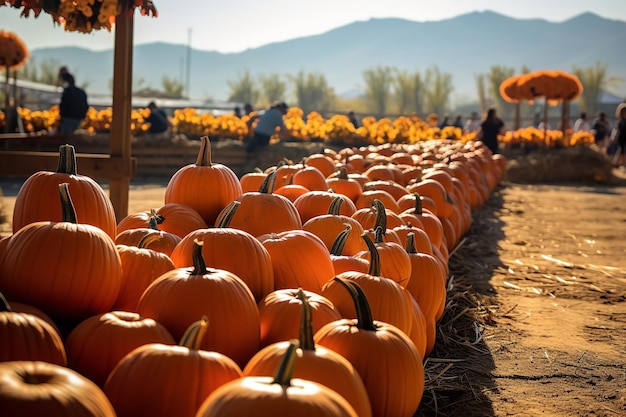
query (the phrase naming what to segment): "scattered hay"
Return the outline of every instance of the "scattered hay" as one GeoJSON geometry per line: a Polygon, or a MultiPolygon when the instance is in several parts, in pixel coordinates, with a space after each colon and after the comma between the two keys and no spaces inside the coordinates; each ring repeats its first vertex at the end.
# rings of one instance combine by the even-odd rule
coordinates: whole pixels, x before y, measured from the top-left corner
{"type": "Polygon", "coordinates": [[[505,179],[512,182],[521,183],[599,183],[604,184],[614,182],[613,169],[610,159],[596,146],[578,146],[562,148],[539,148],[529,152],[516,151],[505,154],[508,158],[505,179]]]}

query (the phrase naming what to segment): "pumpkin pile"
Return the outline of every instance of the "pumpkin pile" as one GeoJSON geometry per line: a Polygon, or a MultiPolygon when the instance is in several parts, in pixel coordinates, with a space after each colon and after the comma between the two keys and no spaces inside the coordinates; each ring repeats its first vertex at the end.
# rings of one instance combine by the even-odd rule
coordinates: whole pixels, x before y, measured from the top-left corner
{"type": "Polygon", "coordinates": [[[109,200],[96,181],[78,174],[72,145],[62,145],[56,172],[38,172],[26,180],[16,199],[13,234],[0,241],[0,408],[3,416],[37,415],[56,408],[64,415],[105,416],[265,416],[288,415],[344,416],[413,416],[420,404],[425,384],[423,363],[435,345],[437,325],[445,310],[449,255],[470,228],[472,210],[483,205],[503,176],[505,158],[492,153],[479,142],[426,141],[413,144],[368,146],[314,154],[297,164],[286,160],[271,168],[237,177],[229,167],[212,162],[209,138],[205,136],[196,162],[180,168],[167,185],[163,206],[132,214],[117,223],[109,200]]]}

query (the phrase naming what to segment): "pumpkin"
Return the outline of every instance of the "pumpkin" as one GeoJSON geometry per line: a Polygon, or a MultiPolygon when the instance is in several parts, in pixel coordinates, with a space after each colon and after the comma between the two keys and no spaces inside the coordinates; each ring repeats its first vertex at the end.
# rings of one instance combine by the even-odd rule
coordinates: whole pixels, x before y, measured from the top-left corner
{"type": "Polygon", "coordinates": [[[136,348],[123,358],[112,371],[105,383],[103,390],[115,408],[118,417],[135,417],[139,416],[162,417],[168,416],[187,417],[194,417],[203,400],[219,387],[241,377],[241,370],[233,360],[221,353],[200,350],[209,326],[208,319],[204,318],[191,324],[181,339],[179,345],[166,345],[158,343],[147,344],[136,348]]]}
{"type": "Polygon", "coordinates": [[[359,253],[354,256],[365,259],[371,261],[374,252],[378,253],[380,268],[380,275],[393,281],[404,287],[408,284],[411,276],[411,263],[408,255],[402,246],[395,242],[384,241],[382,230],[379,226],[374,233],[375,237],[374,241],[371,240],[368,234],[363,234],[363,238],[368,246],[368,250],[359,253]]]}
{"type": "Polygon", "coordinates": [[[351,217],[340,214],[341,205],[347,200],[344,196],[335,195],[328,208],[327,214],[312,217],[303,224],[302,229],[311,232],[321,239],[330,251],[338,235],[349,225],[354,232],[348,236],[342,249],[342,254],[348,256],[353,255],[366,248],[365,244],[360,236],[363,232],[363,228],[359,222],[351,217]]]}
{"type": "Polygon", "coordinates": [[[340,284],[345,286],[353,300],[357,314],[357,319],[345,319],[327,324],[315,334],[314,339],[316,343],[338,353],[350,361],[361,377],[366,388],[374,416],[389,416],[410,417],[414,415],[421,401],[424,389],[424,370],[420,355],[413,343],[403,331],[388,323],[373,320],[367,296],[357,283],[335,278],[340,284]]]}
{"type": "Polygon", "coordinates": [[[152,319],[142,317],[136,313],[121,311],[113,311],[101,315],[93,316],[79,323],[70,333],[65,342],[68,359],[68,366],[88,378],[99,386],[103,386],[108,376],[121,359],[136,348],[146,344],[156,343],[172,345],[176,343],[166,328],[152,319]]]}
{"type": "Polygon", "coordinates": [[[168,203],[156,209],[143,211],[138,213],[130,214],[120,221],[117,226],[116,236],[122,232],[129,229],[145,228],[149,226],[149,221],[152,216],[156,216],[158,229],[164,232],[170,233],[182,238],[192,231],[199,229],[206,228],[207,224],[202,218],[197,211],[186,205],[174,203],[168,203]]]}
{"type": "Polygon", "coordinates": [[[412,324],[410,332],[407,334],[415,346],[422,360],[431,352],[434,345],[434,340],[432,345],[429,345],[429,340],[428,327],[432,322],[425,317],[419,305],[408,291],[407,289],[404,289],[404,293],[409,303],[412,317],[412,324]]]}
{"type": "Polygon", "coordinates": [[[369,262],[368,260],[349,255],[342,255],[344,252],[344,247],[349,238],[352,234],[352,227],[350,224],[346,224],[346,228],[341,232],[339,234],[335,240],[330,250],[331,260],[333,264],[335,275],[337,275],[343,272],[353,271],[367,273],[369,269],[369,262]]]}
{"type": "Polygon", "coordinates": [[[318,330],[325,324],[340,319],[341,315],[330,301],[321,295],[301,289],[284,289],[274,291],[266,296],[259,304],[259,308],[261,335],[261,346],[267,346],[273,343],[290,340],[298,337],[301,327],[300,313],[304,297],[313,318],[314,331],[318,330]]]}
{"type": "Polygon", "coordinates": [[[350,217],[355,213],[356,209],[354,203],[349,199],[334,192],[322,191],[310,191],[297,198],[294,202],[294,204],[300,215],[302,222],[304,223],[317,216],[323,215],[328,213],[330,204],[338,197],[343,199],[342,203],[339,208],[339,213],[344,216],[350,217]]]}
{"type": "Polygon", "coordinates": [[[10,239],[4,259],[0,267],[0,288],[7,298],[35,306],[55,318],[79,320],[110,310],[120,291],[122,272],[121,261],[113,240],[102,230],[92,225],[76,223],[76,215],[67,182],[58,186],[57,198],[61,197],[63,212],[62,222],[45,221],[32,223],[22,228],[10,239]]]}
{"type": "Polygon", "coordinates": [[[375,199],[371,201],[369,208],[363,208],[359,209],[352,214],[352,218],[356,220],[360,223],[364,230],[374,229],[378,226],[381,226],[384,230],[388,229],[392,229],[406,224],[404,220],[395,212],[386,208],[381,200],[375,199]]]}
{"type": "Polygon", "coordinates": [[[294,202],[301,196],[311,191],[302,185],[292,184],[288,184],[275,190],[274,194],[280,195],[286,197],[289,201],[294,202]]]}
{"type": "MultiPolygon", "coordinates": [[[[290,315],[299,317],[296,333],[299,343],[297,351],[297,365],[294,372],[294,377],[319,383],[335,391],[344,397],[352,406],[360,417],[366,417],[371,416],[371,407],[362,380],[351,364],[346,359],[332,351],[320,346],[316,346],[313,337],[316,331],[327,323],[320,323],[316,316],[315,307],[315,299],[300,289],[292,293],[300,303],[292,303],[294,308],[290,315]],[[297,308],[300,314],[295,314],[297,308]]],[[[267,346],[254,355],[243,371],[243,376],[271,376],[275,371],[290,345],[289,338],[267,346]]],[[[336,318],[327,322],[330,322],[341,319],[338,312],[336,318]]]]}
{"type": "Polygon", "coordinates": [[[32,314],[13,311],[4,296],[0,292],[0,341],[0,362],[11,361],[41,361],[53,363],[63,366],[67,364],[66,352],[61,338],[55,329],[43,319],[32,314]]]}
{"type": "Polygon", "coordinates": [[[257,305],[252,294],[244,282],[234,274],[220,269],[207,268],[202,255],[202,242],[196,241],[192,252],[193,267],[175,269],[166,273],[153,282],[145,291],[139,300],[137,311],[142,316],[152,318],[166,327],[175,339],[179,339],[197,316],[207,316],[211,323],[207,331],[208,337],[204,338],[200,347],[205,350],[215,351],[230,357],[242,367],[259,348],[260,333],[259,316],[257,305]]]}
{"type": "Polygon", "coordinates": [[[304,162],[305,167],[313,167],[318,169],[322,173],[325,178],[327,178],[334,173],[337,169],[335,164],[335,160],[329,156],[319,153],[315,153],[306,158],[304,162]]]}
{"type": "Polygon", "coordinates": [[[116,417],[116,413],[109,400],[98,386],[83,376],[72,370],[56,364],[39,361],[12,361],[8,362],[0,362],[0,408],[4,417],[45,416],[84,417],[116,417]]]}
{"type": "Polygon", "coordinates": [[[328,187],[326,180],[326,176],[318,169],[312,166],[308,166],[301,169],[294,173],[291,180],[293,184],[300,185],[312,191],[326,191],[328,187]]]}
{"type": "Polygon", "coordinates": [[[292,377],[296,364],[297,357],[296,353],[297,341],[291,343],[282,360],[274,377],[245,377],[228,383],[213,392],[202,404],[198,410],[196,417],[239,417],[243,416],[260,417],[293,416],[328,417],[359,417],[351,405],[338,393],[318,383],[292,377]]]}
{"type": "Polygon", "coordinates": [[[450,217],[453,213],[453,207],[448,199],[446,190],[440,182],[434,179],[421,179],[423,180],[407,186],[407,190],[411,193],[417,193],[421,196],[422,195],[429,197],[435,202],[437,209],[437,217],[450,217]]]}
{"type": "Polygon", "coordinates": [[[106,193],[98,183],[89,177],[77,174],[75,150],[72,145],[61,145],[59,149],[59,158],[56,172],[40,171],[33,174],[23,183],[16,197],[13,213],[12,227],[14,234],[23,227],[34,222],[43,221],[60,222],[63,218],[63,212],[59,205],[51,204],[51,201],[58,201],[59,185],[63,183],[67,183],[71,194],[77,216],[82,223],[96,226],[102,230],[114,240],[116,233],[116,219],[114,209],[106,193]]]}
{"type": "Polygon", "coordinates": [[[270,235],[260,238],[263,245],[269,253],[274,273],[274,289],[302,288],[317,293],[324,284],[334,276],[334,269],[328,249],[322,241],[312,233],[302,230],[293,230],[270,235]]]}
{"type": "Polygon", "coordinates": [[[375,181],[370,181],[365,184],[364,188],[366,191],[371,190],[382,190],[388,192],[396,201],[405,195],[409,194],[405,187],[392,180],[385,180],[387,181],[379,180],[373,180],[375,181]]]}
{"type": "Polygon", "coordinates": [[[386,191],[382,190],[365,190],[359,197],[355,203],[356,209],[369,208],[374,200],[380,200],[384,205],[388,209],[398,214],[401,212],[397,202],[395,198],[390,194],[386,191]]]}
{"type": "Polygon", "coordinates": [[[208,136],[202,136],[201,144],[196,162],[180,168],[169,181],[166,187],[164,200],[166,204],[175,203],[186,205],[198,212],[207,225],[213,225],[220,211],[243,193],[238,177],[228,166],[211,162],[211,146],[208,136]]]}
{"type": "Polygon", "coordinates": [[[256,237],[269,233],[277,233],[289,230],[302,229],[302,224],[299,213],[291,201],[284,197],[273,193],[276,176],[276,171],[272,171],[265,179],[258,192],[245,193],[222,210],[215,223],[217,225],[222,224],[227,227],[231,227],[245,231],[256,237]],[[229,216],[231,217],[230,221],[224,225],[222,219],[229,216]],[[232,210],[236,210],[233,215],[232,210]]]}
{"type": "Polygon", "coordinates": [[[418,218],[429,237],[432,244],[436,246],[440,246],[443,236],[443,227],[440,220],[437,216],[427,209],[423,208],[422,204],[422,200],[419,196],[419,194],[413,194],[413,198],[414,206],[404,211],[404,213],[412,215],[418,218]]]}
{"type": "Polygon", "coordinates": [[[142,247],[163,253],[169,256],[181,239],[178,235],[159,230],[157,223],[158,221],[157,216],[152,216],[150,220],[147,228],[128,229],[122,232],[115,237],[115,241],[116,245],[135,246],[139,246],[140,241],[143,241],[142,247]],[[147,241],[143,238],[154,234],[155,238],[147,241]]]}
{"type": "Polygon", "coordinates": [[[239,180],[242,188],[242,192],[244,193],[258,190],[258,189],[267,175],[267,174],[262,171],[257,167],[254,172],[249,172],[243,175],[239,180]]]}
{"type": "MultiPolygon", "coordinates": [[[[274,289],[274,274],[270,255],[263,245],[254,236],[242,230],[217,225],[220,227],[197,230],[189,234],[177,245],[171,256],[173,263],[178,268],[193,266],[193,250],[195,240],[202,241],[202,256],[207,266],[228,271],[240,278],[249,288],[257,303],[274,289]]],[[[228,221],[225,217],[224,224],[228,221]]]]}
{"type": "Polygon", "coordinates": [[[332,176],[326,179],[328,187],[337,193],[345,196],[353,202],[355,202],[362,193],[363,189],[362,185],[354,179],[349,177],[345,168],[340,168],[336,176],[332,176]]]}

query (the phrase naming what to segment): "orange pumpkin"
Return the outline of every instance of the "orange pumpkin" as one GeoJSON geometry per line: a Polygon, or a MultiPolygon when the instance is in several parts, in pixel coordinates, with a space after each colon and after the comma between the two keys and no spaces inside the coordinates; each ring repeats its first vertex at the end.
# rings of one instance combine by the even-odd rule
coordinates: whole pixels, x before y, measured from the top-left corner
{"type": "Polygon", "coordinates": [[[116,236],[126,230],[149,227],[149,221],[152,216],[156,216],[158,228],[162,231],[176,235],[181,238],[185,237],[189,233],[194,230],[206,228],[207,224],[195,210],[188,206],[182,204],[170,203],[162,206],[156,209],[130,214],[120,221],[117,227],[116,236]]]}
{"type": "Polygon", "coordinates": [[[292,180],[293,184],[300,185],[312,191],[324,191],[328,190],[328,186],[326,182],[326,176],[318,169],[312,166],[308,166],[302,169],[301,169],[294,173],[292,180]]]}
{"type": "MultiPolygon", "coordinates": [[[[367,273],[369,269],[369,263],[367,260],[350,255],[343,255],[345,245],[351,235],[352,237],[352,226],[346,223],[346,228],[341,232],[338,235],[330,249],[331,260],[333,264],[335,275],[337,275],[343,272],[352,271],[367,273]]],[[[361,240],[365,246],[366,247],[365,242],[361,240]]]]}
{"type": "Polygon", "coordinates": [[[147,228],[128,229],[122,232],[115,237],[115,241],[116,245],[134,246],[139,247],[141,241],[142,248],[150,249],[165,254],[169,256],[181,239],[178,235],[162,231],[157,227],[157,216],[152,216],[150,220],[147,228]],[[145,240],[148,236],[152,237],[148,240],[145,240]]]}
{"type": "Polygon", "coordinates": [[[212,162],[210,140],[204,135],[201,139],[201,144],[196,162],[182,167],[172,176],[167,185],[164,199],[165,203],[176,203],[189,206],[198,212],[207,225],[213,225],[219,213],[231,202],[236,199],[243,193],[238,177],[230,168],[222,164],[212,162]]]}
{"type": "Polygon", "coordinates": [[[350,178],[347,173],[345,168],[340,168],[337,175],[327,178],[326,180],[328,187],[337,193],[346,196],[354,203],[363,192],[363,188],[361,184],[353,178],[350,178]]]}
{"type": "Polygon", "coordinates": [[[339,214],[349,217],[355,213],[356,208],[352,200],[333,192],[323,191],[310,191],[297,198],[294,202],[294,204],[300,215],[303,224],[314,217],[323,215],[328,213],[330,205],[337,197],[342,198],[342,203],[339,208],[339,214]]]}

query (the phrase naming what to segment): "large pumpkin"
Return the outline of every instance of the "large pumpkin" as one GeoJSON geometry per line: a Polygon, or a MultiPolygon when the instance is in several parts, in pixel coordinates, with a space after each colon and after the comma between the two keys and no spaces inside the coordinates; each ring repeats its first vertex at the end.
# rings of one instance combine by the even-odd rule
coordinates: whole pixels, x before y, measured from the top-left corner
{"type": "Polygon", "coordinates": [[[59,151],[59,158],[56,172],[40,171],[33,174],[26,180],[20,189],[16,198],[13,213],[12,227],[14,234],[23,227],[33,222],[42,221],[60,222],[63,217],[62,208],[58,205],[50,202],[58,201],[59,185],[63,183],[68,183],[77,216],[81,223],[93,225],[101,229],[114,240],[116,233],[116,216],[111,202],[102,187],[90,177],[77,174],[75,150],[72,145],[61,145],[59,151]]]}
{"type": "Polygon", "coordinates": [[[213,225],[221,210],[243,193],[238,177],[230,168],[222,164],[212,162],[210,140],[204,135],[201,139],[201,144],[196,162],[180,168],[172,177],[168,183],[165,193],[165,203],[177,203],[187,205],[199,213],[207,225],[213,225]]]}
{"type": "Polygon", "coordinates": [[[71,369],[51,363],[39,361],[12,361],[8,362],[0,362],[0,408],[2,417],[51,416],[76,417],[116,417],[116,413],[108,399],[99,387],[89,380],[71,369]]]}
{"type": "MultiPolygon", "coordinates": [[[[116,299],[120,290],[122,273],[121,261],[113,240],[102,230],[92,225],[76,223],[76,216],[70,196],[68,183],[58,185],[56,201],[60,193],[64,215],[60,222],[45,221],[32,223],[22,228],[10,239],[4,259],[0,268],[0,289],[8,299],[34,305],[55,318],[63,318],[81,320],[93,315],[109,311],[116,299]]],[[[52,206],[54,202],[48,202],[47,206],[52,206]]]]}
{"type": "Polygon", "coordinates": [[[206,228],[207,224],[199,214],[192,208],[183,204],[169,203],[158,208],[130,214],[120,221],[117,226],[117,234],[129,229],[145,228],[149,226],[150,217],[156,216],[157,220],[158,228],[162,231],[174,234],[182,238],[192,231],[199,229],[206,228]]]}

